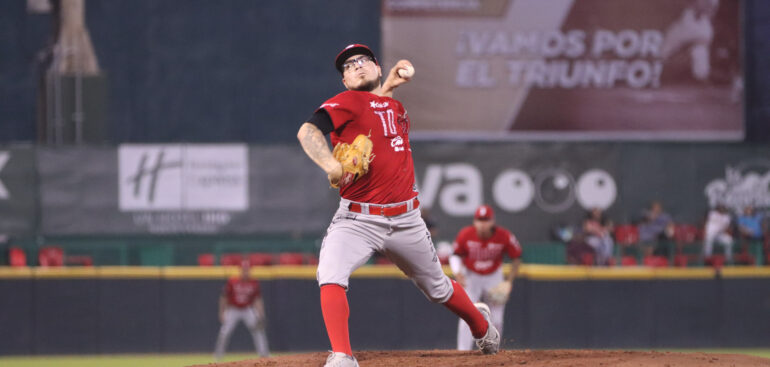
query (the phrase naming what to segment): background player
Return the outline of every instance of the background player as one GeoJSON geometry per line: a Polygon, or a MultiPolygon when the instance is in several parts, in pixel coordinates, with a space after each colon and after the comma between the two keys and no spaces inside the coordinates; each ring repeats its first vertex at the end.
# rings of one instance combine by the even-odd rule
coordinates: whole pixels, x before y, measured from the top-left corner
{"type": "MultiPolygon", "coordinates": [[[[482,301],[488,304],[491,311],[491,319],[501,336],[503,331],[504,308],[512,289],[514,280],[518,273],[522,251],[519,242],[513,234],[504,228],[496,225],[492,208],[487,205],[482,205],[476,211],[474,216],[473,225],[462,228],[456,238],[454,246],[454,254],[450,259],[450,266],[457,280],[466,290],[469,297],[475,302],[482,301]],[[504,280],[501,265],[505,253],[513,260],[512,270],[504,280]]],[[[472,350],[472,338],[471,333],[466,323],[461,320],[458,325],[457,344],[457,350],[472,350]]]]}
{"type": "Polygon", "coordinates": [[[325,366],[358,366],[350,344],[348,328],[349,311],[346,293],[350,274],[369,259],[375,251],[383,254],[399,267],[432,302],[441,303],[468,323],[480,349],[486,353],[496,353],[499,345],[499,334],[489,320],[487,305],[474,306],[460,285],[451,280],[443,273],[425,223],[421,218],[414,176],[414,169],[408,135],[410,122],[405,109],[400,102],[390,97],[394,88],[410,80],[398,75],[398,69],[412,68],[407,60],[400,60],[391,70],[385,83],[381,84],[381,68],[374,54],[366,45],[352,44],[342,50],[335,59],[335,67],[342,75],[342,83],[348,89],[323,103],[298,132],[298,138],[306,154],[325,171],[332,186],[340,185],[340,205],[331,222],[321,248],[317,275],[323,317],[332,349],[325,366]],[[330,133],[333,146],[341,142],[350,143],[360,134],[368,135],[373,143],[373,159],[370,164],[368,173],[358,179],[340,182],[343,172],[342,166],[333,156],[324,136],[330,133]]]}
{"type": "Polygon", "coordinates": [[[219,299],[219,319],[222,324],[217,338],[215,350],[215,358],[218,362],[223,356],[231,335],[239,321],[243,321],[251,334],[258,354],[263,357],[269,357],[268,343],[265,331],[266,325],[266,320],[263,301],[261,295],[260,285],[258,281],[250,277],[250,265],[248,261],[244,261],[241,266],[241,272],[239,277],[234,277],[228,280],[219,299]]]}

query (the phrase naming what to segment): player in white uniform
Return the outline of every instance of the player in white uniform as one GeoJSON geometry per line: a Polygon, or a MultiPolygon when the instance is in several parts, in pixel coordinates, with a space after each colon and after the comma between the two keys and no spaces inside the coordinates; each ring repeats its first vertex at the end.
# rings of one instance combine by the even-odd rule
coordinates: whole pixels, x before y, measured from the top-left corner
{"type": "MultiPolygon", "coordinates": [[[[462,229],[458,234],[454,244],[454,254],[450,258],[450,266],[457,280],[464,288],[473,302],[483,301],[490,307],[492,322],[502,336],[505,305],[512,289],[514,280],[518,272],[522,252],[520,244],[514,235],[506,229],[496,225],[492,208],[487,205],[481,205],[475,212],[473,224],[462,229]],[[505,253],[513,260],[513,267],[507,278],[504,278],[501,266],[505,253]]],[[[467,324],[461,321],[458,323],[457,350],[472,350],[473,339],[467,324]]]]}

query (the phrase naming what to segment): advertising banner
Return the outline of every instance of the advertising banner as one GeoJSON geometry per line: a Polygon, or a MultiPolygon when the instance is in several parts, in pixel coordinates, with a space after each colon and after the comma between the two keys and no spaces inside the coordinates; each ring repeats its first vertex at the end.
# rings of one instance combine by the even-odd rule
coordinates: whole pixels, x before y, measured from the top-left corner
{"type": "Polygon", "coordinates": [[[41,149],[39,153],[41,184],[42,229],[45,234],[248,234],[311,230],[319,233],[327,225],[336,201],[323,177],[302,177],[312,171],[311,162],[295,147],[248,147],[242,144],[126,144],[117,148],[89,148],[41,149]],[[289,165],[299,173],[287,175],[289,165]]]}
{"type": "Polygon", "coordinates": [[[616,224],[639,222],[652,201],[660,201],[676,222],[702,226],[708,209],[720,204],[725,205],[733,215],[741,214],[746,206],[753,206],[757,212],[770,214],[770,147],[761,145],[705,143],[500,143],[413,143],[421,205],[440,228],[438,238],[452,240],[458,229],[471,224],[475,208],[482,203],[492,205],[499,223],[513,230],[522,241],[542,241],[550,239],[558,227],[578,226],[591,208],[599,208],[616,224]]]}
{"type": "MultiPolygon", "coordinates": [[[[708,208],[722,203],[737,214],[750,204],[763,213],[770,210],[770,146],[716,143],[595,143],[415,142],[412,146],[422,209],[439,227],[438,239],[452,239],[460,228],[471,223],[474,211],[480,204],[491,204],[499,223],[513,230],[522,241],[548,241],[556,227],[579,224],[590,209],[600,208],[615,224],[636,222],[652,200],[660,200],[676,222],[700,225],[708,208]]],[[[238,144],[154,144],[150,145],[123,145],[118,148],[39,148],[37,155],[39,168],[41,228],[44,235],[211,234],[249,235],[298,233],[322,236],[339,202],[337,191],[330,188],[325,175],[296,145],[246,146],[238,144]]],[[[19,228],[35,228],[34,176],[9,175],[9,163],[0,170],[0,180],[12,198],[27,198],[20,201],[28,204],[13,212],[0,210],[4,227],[15,222],[19,228]]]]}
{"type": "Polygon", "coordinates": [[[34,234],[37,226],[37,176],[35,164],[35,151],[30,147],[26,148],[18,147],[0,147],[0,235],[27,235],[34,234]]]}
{"type": "Polygon", "coordinates": [[[397,91],[397,98],[403,101],[413,121],[416,138],[485,139],[619,139],[694,140],[705,139],[734,140],[743,138],[742,102],[743,85],[740,55],[740,1],[710,0],[547,0],[382,0],[382,41],[383,65],[388,68],[400,59],[408,59],[415,65],[416,75],[412,81],[397,91]]]}

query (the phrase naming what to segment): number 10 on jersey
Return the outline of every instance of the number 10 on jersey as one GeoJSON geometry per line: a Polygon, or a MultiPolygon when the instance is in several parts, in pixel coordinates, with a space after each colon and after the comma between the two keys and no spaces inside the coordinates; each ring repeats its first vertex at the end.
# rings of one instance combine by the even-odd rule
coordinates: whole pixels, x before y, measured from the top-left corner
{"type": "Polygon", "coordinates": [[[395,121],[395,115],[392,109],[388,109],[384,111],[374,111],[380,118],[383,128],[383,132],[386,137],[392,137],[397,135],[397,131],[395,121]]]}

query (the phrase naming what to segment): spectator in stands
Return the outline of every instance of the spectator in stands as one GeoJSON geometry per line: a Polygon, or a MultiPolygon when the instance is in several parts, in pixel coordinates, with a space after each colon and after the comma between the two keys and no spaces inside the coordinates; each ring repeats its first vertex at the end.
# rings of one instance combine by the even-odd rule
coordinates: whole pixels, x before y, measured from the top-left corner
{"type": "Polygon", "coordinates": [[[674,223],[671,216],[663,210],[663,206],[660,201],[655,200],[651,202],[650,207],[643,212],[641,220],[638,225],[640,246],[644,256],[652,255],[656,250],[660,252],[660,245],[662,241],[672,240],[674,233],[674,223]]]}
{"type": "Polygon", "coordinates": [[[216,343],[214,360],[220,361],[223,356],[231,335],[238,323],[243,321],[252,336],[257,353],[263,357],[269,357],[268,343],[265,331],[266,327],[266,317],[264,305],[261,295],[260,284],[257,280],[250,277],[250,264],[247,260],[241,263],[241,273],[239,277],[235,277],[228,280],[219,299],[219,317],[221,326],[216,343]]]}
{"type": "Polygon", "coordinates": [[[606,218],[600,208],[594,208],[588,212],[583,222],[582,230],[584,235],[585,243],[594,249],[597,265],[608,265],[613,254],[614,242],[611,235],[614,225],[611,221],[606,218]]]}
{"type": "Polygon", "coordinates": [[[741,246],[744,250],[748,249],[749,242],[764,240],[765,234],[767,230],[762,213],[757,213],[752,205],[745,206],[742,214],[737,217],[737,223],[738,235],[741,242],[741,246]]]}
{"type": "Polygon", "coordinates": [[[567,264],[576,265],[587,265],[584,260],[588,255],[595,259],[595,252],[593,248],[586,243],[585,238],[586,236],[581,231],[577,231],[575,234],[570,236],[566,246],[566,260],[567,264]]]}
{"type": "Polygon", "coordinates": [[[718,204],[715,208],[711,209],[708,213],[704,229],[704,241],[703,254],[706,261],[712,256],[714,243],[716,242],[724,247],[726,259],[728,263],[732,263],[732,258],[734,239],[730,232],[732,220],[727,208],[722,204],[718,204]]]}

